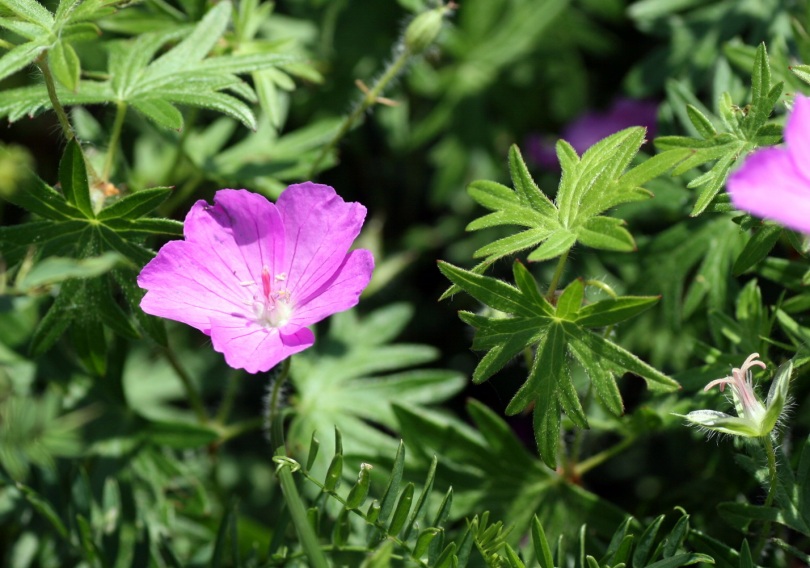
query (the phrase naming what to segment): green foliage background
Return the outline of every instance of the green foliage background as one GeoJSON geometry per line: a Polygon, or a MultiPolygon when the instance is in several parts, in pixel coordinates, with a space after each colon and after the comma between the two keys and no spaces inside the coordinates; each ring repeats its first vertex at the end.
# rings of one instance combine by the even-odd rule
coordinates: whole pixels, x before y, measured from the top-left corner
{"type": "Polygon", "coordinates": [[[750,151],[781,143],[784,117],[794,94],[810,93],[810,5],[805,0],[466,0],[447,6],[421,0],[391,2],[219,0],[0,0],[0,118],[7,120],[0,156],[0,562],[9,566],[681,566],[694,564],[787,566],[810,561],[810,425],[804,368],[810,338],[807,237],[734,211],[724,190],[728,175],[750,151]],[[373,250],[378,267],[359,307],[318,325],[316,346],[267,374],[251,375],[228,368],[199,332],[143,314],[135,275],[165,241],[182,236],[182,220],[190,205],[224,187],[246,187],[274,200],[287,184],[309,179],[333,185],[345,199],[365,203],[370,216],[357,245],[373,250]],[[728,441],[708,444],[676,415],[724,405],[722,396],[701,389],[756,351],[770,369],[755,376],[765,382],[782,361],[793,360],[792,409],[777,437],[779,473],[767,502],[768,463],[761,447],[728,441]],[[658,101],[657,136],[630,124],[582,152],[563,139],[555,145],[561,171],[544,169],[527,148],[529,135],[551,136],[590,109],[605,110],[620,96],[658,101]]]}

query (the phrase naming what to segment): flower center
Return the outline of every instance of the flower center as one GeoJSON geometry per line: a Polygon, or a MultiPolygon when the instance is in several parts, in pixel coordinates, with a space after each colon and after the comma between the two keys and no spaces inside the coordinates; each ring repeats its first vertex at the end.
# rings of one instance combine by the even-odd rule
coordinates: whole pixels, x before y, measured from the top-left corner
{"type": "Polygon", "coordinates": [[[262,270],[262,285],[261,296],[254,295],[252,305],[257,323],[268,328],[278,328],[287,324],[292,316],[293,308],[290,301],[288,289],[278,287],[275,291],[272,284],[285,281],[287,277],[283,272],[272,277],[268,267],[264,266],[262,270]]]}

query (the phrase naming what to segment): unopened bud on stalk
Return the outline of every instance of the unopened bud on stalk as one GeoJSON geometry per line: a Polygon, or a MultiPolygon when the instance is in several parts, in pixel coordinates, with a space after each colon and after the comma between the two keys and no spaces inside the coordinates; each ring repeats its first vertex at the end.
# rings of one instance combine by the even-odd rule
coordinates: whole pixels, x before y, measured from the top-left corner
{"type": "Polygon", "coordinates": [[[406,50],[411,54],[416,55],[420,54],[429,48],[437,38],[442,28],[444,15],[453,8],[454,4],[447,4],[424,12],[415,17],[406,28],[404,40],[406,50]]]}

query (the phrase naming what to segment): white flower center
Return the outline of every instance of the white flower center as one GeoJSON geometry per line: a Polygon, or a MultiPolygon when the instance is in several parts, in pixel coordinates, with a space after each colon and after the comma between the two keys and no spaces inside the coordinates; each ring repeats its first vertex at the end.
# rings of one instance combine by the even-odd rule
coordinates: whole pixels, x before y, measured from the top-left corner
{"type": "Polygon", "coordinates": [[[287,324],[291,319],[293,312],[288,290],[284,288],[273,289],[273,280],[279,283],[286,280],[286,274],[281,273],[272,278],[268,267],[264,266],[262,272],[262,289],[260,295],[254,295],[251,303],[257,323],[267,328],[280,328],[287,324]]]}

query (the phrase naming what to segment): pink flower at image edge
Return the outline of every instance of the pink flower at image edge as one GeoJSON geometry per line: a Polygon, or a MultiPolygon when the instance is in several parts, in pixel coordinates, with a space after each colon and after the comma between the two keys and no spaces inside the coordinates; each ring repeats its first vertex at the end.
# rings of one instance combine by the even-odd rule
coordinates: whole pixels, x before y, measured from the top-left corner
{"type": "Polygon", "coordinates": [[[311,346],[315,337],[307,327],[333,314],[355,306],[373,271],[375,261],[368,250],[349,251],[364,222],[366,210],[361,204],[344,202],[330,186],[308,182],[287,187],[274,205],[263,196],[244,190],[222,189],[215,194],[213,206],[202,200],[195,203],[184,220],[184,239],[168,242],[138,275],[138,285],[148,291],[140,303],[144,312],[187,324],[210,336],[215,350],[222,353],[230,366],[254,373],[268,370],[284,359],[311,346]]]}
{"type": "Polygon", "coordinates": [[[733,204],[737,209],[775,221],[789,228],[810,235],[810,98],[796,95],[793,109],[787,119],[784,133],[785,147],[772,147],[758,150],[747,157],[740,168],[730,176],[727,182],[727,189],[733,204]]]}

